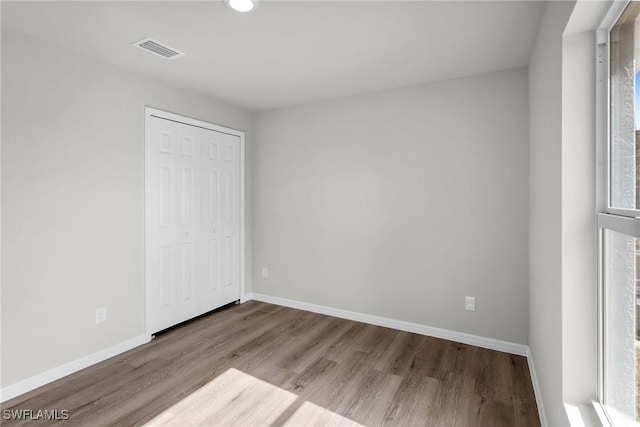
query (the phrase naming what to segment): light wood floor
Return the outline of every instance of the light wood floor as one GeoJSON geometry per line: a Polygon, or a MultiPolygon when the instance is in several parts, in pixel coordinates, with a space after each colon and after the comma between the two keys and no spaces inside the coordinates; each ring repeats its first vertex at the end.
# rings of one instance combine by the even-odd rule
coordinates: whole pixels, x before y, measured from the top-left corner
{"type": "MultiPolygon", "coordinates": [[[[272,426],[293,425],[504,426],[540,426],[526,358],[429,337],[253,301],[226,308],[184,324],[158,336],[149,343],[5,403],[1,409],[69,410],[69,420],[57,422],[62,426],[149,425],[198,426],[211,425],[272,426]]],[[[2,420],[4,426],[25,425],[30,423],[2,420]]],[[[42,421],[32,421],[31,425],[49,425],[42,421]]]]}

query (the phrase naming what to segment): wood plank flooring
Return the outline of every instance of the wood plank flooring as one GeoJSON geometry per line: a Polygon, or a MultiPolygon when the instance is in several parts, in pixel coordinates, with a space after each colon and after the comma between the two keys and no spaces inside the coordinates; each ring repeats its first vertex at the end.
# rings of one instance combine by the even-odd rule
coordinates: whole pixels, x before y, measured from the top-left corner
{"type": "Polygon", "coordinates": [[[7,410],[32,410],[35,417],[38,410],[68,410],[69,419],[56,421],[1,420],[4,426],[59,424],[65,426],[204,426],[225,425],[253,426],[352,425],[387,426],[540,426],[526,358],[439,339],[263,303],[251,301],[244,304],[225,308],[182,325],[158,336],[149,343],[2,404],[3,419],[7,410]]]}

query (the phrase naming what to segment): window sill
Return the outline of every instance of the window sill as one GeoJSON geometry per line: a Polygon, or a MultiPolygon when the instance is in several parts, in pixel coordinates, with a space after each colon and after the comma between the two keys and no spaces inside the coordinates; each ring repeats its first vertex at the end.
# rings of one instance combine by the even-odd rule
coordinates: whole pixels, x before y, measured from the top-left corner
{"type": "Polygon", "coordinates": [[[592,400],[592,404],[586,403],[571,403],[565,402],[564,404],[566,413],[571,427],[589,427],[593,426],[612,427],[605,415],[602,411],[598,402],[592,400]]]}
{"type": "Polygon", "coordinates": [[[597,416],[597,418],[600,424],[597,425],[601,425],[604,427],[613,427],[605,413],[603,408],[601,404],[597,401],[596,400],[592,400],[592,407],[595,412],[597,416]]]}

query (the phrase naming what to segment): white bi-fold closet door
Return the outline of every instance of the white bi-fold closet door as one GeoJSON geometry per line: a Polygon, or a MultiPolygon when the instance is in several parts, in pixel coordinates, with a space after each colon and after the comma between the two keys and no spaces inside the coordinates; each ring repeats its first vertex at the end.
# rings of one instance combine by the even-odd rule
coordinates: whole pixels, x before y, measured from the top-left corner
{"type": "Polygon", "coordinates": [[[147,171],[146,175],[147,209],[147,332],[151,334],[229,303],[240,299],[241,247],[241,195],[240,186],[241,158],[241,135],[198,126],[147,114],[147,171]]]}

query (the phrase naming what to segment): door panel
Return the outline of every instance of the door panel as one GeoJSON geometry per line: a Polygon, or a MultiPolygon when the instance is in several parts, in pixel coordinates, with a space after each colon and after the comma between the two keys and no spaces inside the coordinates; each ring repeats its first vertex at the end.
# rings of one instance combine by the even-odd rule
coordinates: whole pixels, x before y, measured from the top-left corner
{"type": "Polygon", "coordinates": [[[209,147],[209,155],[203,158],[203,173],[210,178],[203,180],[203,204],[204,210],[203,239],[213,242],[204,249],[208,252],[203,257],[207,265],[203,267],[209,271],[209,285],[207,294],[202,303],[208,306],[220,306],[239,299],[240,291],[239,280],[234,280],[234,276],[239,278],[240,263],[239,252],[239,244],[228,243],[229,239],[239,239],[240,228],[239,215],[239,185],[233,184],[239,181],[240,164],[238,155],[234,154],[234,150],[239,151],[240,137],[203,129],[203,145],[209,147]]]}
{"type": "Polygon", "coordinates": [[[201,242],[200,171],[201,130],[197,128],[158,118],[151,118],[150,125],[149,168],[147,188],[149,195],[147,241],[149,254],[147,267],[149,271],[148,277],[150,281],[148,300],[149,318],[151,329],[157,331],[180,322],[188,315],[194,311],[195,289],[199,279],[200,249],[201,242]]]}

